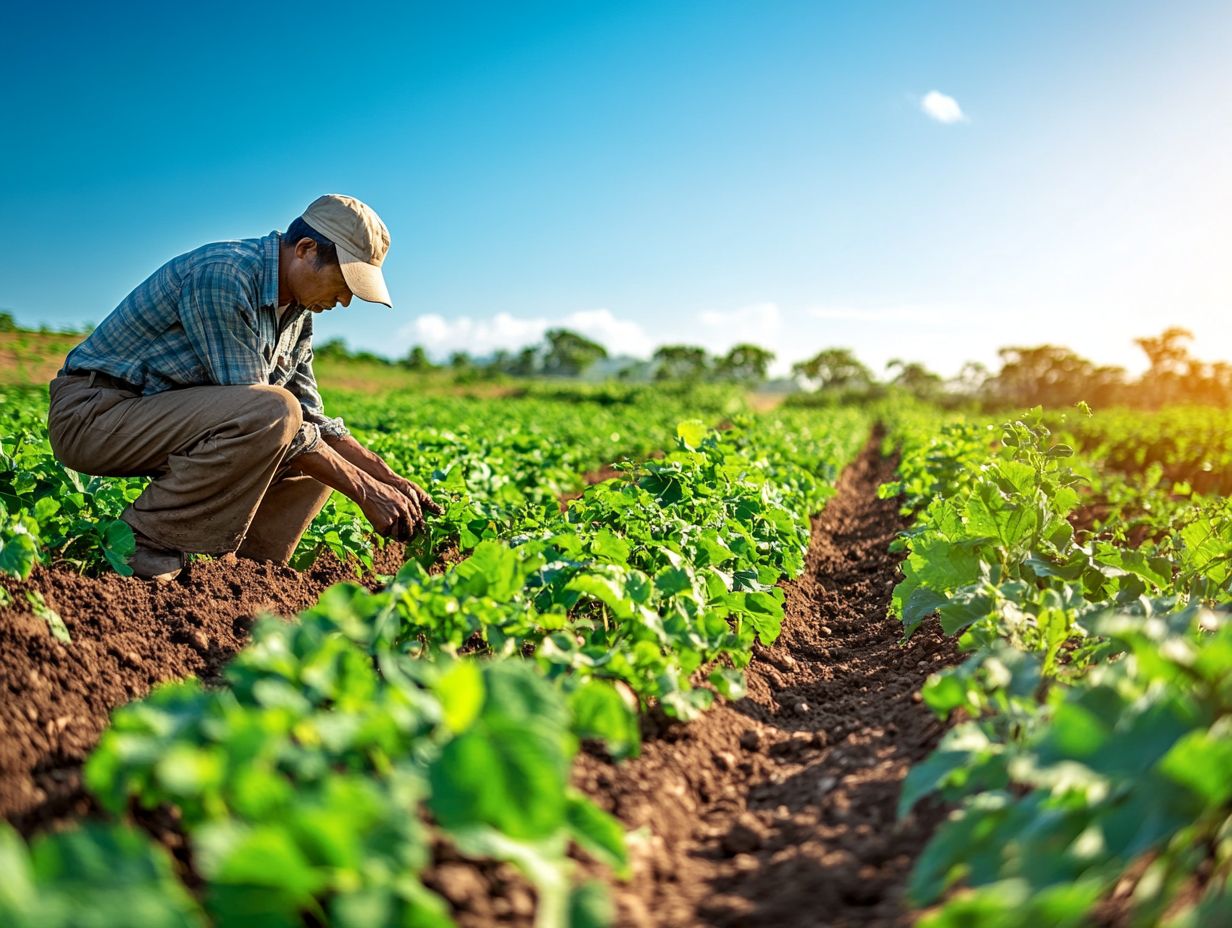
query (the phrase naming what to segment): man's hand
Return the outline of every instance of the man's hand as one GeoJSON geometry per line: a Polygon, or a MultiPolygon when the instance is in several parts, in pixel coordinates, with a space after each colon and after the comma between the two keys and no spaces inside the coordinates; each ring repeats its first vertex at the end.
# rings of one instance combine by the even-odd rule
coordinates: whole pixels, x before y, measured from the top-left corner
{"type": "Polygon", "coordinates": [[[356,502],[379,534],[400,541],[406,541],[425,524],[420,502],[408,496],[399,488],[378,481],[370,477],[363,482],[362,492],[356,502]]]}
{"type": "Polygon", "coordinates": [[[409,501],[419,523],[424,524],[424,511],[439,515],[444,511],[424,489],[393,471],[381,457],[358,442],[352,435],[328,439],[326,443],[339,456],[363,473],[397,490],[409,501]]]}
{"type": "Polygon", "coordinates": [[[423,521],[423,511],[426,510],[435,515],[443,515],[443,510],[421,486],[394,473],[388,483],[400,491],[406,498],[412,502],[419,513],[419,518],[423,521]]]}
{"type": "Polygon", "coordinates": [[[426,524],[424,512],[440,515],[444,511],[421,487],[394,472],[381,458],[348,435],[323,442],[316,451],[302,453],[293,460],[292,466],[337,490],[356,502],[379,534],[398,540],[407,540],[426,524]]]}
{"type": "Polygon", "coordinates": [[[398,540],[407,540],[425,524],[424,510],[438,515],[443,511],[421,487],[395,473],[376,455],[347,436],[320,444],[317,450],[300,454],[291,463],[292,467],[339,491],[356,502],[379,534],[398,540]]]}

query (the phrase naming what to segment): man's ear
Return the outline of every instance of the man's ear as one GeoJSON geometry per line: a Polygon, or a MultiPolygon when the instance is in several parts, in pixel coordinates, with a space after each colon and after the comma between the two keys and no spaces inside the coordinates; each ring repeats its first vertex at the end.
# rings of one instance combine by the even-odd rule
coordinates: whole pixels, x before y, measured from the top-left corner
{"type": "Polygon", "coordinates": [[[300,239],[294,247],[294,255],[302,260],[306,260],[310,258],[315,259],[316,243],[313,239],[305,236],[300,239]]]}

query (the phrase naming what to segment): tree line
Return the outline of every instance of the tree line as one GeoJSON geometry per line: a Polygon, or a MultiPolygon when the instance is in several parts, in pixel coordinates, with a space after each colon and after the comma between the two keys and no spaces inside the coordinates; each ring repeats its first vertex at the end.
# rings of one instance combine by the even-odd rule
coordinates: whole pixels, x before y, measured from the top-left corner
{"type": "Polygon", "coordinates": [[[887,376],[880,380],[847,349],[827,349],[791,368],[794,377],[813,391],[812,395],[850,402],[880,398],[895,389],[939,405],[974,405],[989,409],[1020,408],[1038,405],[1056,408],[1085,402],[1100,408],[1115,406],[1148,409],[1187,404],[1232,407],[1232,363],[1203,361],[1191,355],[1192,332],[1173,326],[1159,335],[1133,339],[1146,356],[1148,367],[1140,376],[1132,377],[1124,367],[1100,365],[1061,345],[1008,346],[997,351],[1002,365],[995,373],[976,361],[967,363],[954,378],[944,379],[919,363],[894,360],[887,365],[887,376]]]}
{"type": "MultiPolygon", "coordinates": [[[[789,382],[777,382],[774,387],[797,390],[796,403],[868,402],[899,392],[939,405],[973,405],[993,409],[1035,406],[1061,407],[1084,401],[1098,407],[1123,406],[1148,409],[1184,404],[1232,407],[1232,363],[1203,361],[1191,355],[1192,332],[1172,326],[1158,335],[1133,339],[1149,361],[1144,374],[1132,378],[1123,367],[1096,364],[1068,348],[1052,344],[1004,347],[997,352],[1002,366],[995,372],[977,362],[966,363],[956,377],[944,378],[917,361],[891,360],[880,377],[848,348],[829,347],[791,366],[789,382]]],[[[752,343],[741,343],[718,355],[696,345],[672,344],[659,347],[648,360],[625,359],[616,364],[602,345],[574,331],[556,327],[546,332],[542,341],[515,351],[500,350],[484,358],[457,351],[443,364],[434,364],[423,346],[415,346],[397,361],[368,351],[350,349],[341,337],[319,343],[314,354],[323,359],[349,360],[418,371],[447,370],[460,379],[477,380],[495,377],[582,377],[602,362],[612,362],[604,374],[618,380],[734,383],[752,389],[766,384],[775,353],[752,343]]],[[[0,311],[0,333],[33,332],[19,325],[10,311],[0,311]]],[[[55,329],[54,334],[85,335],[93,327],[55,329]]],[[[37,332],[51,335],[54,331],[44,324],[37,332]]]]}
{"type": "MultiPolygon", "coordinates": [[[[976,362],[967,363],[955,377],[944,378],[917,361],[891,360],[880,377],[848,348],[829,347],[791,366],[790,382],[777,385],[798,390],[797,402],[810,403],[867,402],[902,393],[939,405],[975,405],[990,409],[1035,406],[1060,407],[1084,401],[1098,407],[1123,406],[1148,409],[1177,404],[1232,406],[1232,363],[1200,361],[1189,352],[1193,334],[1174,326],[1157,335],[1133,340],[1146,356],[1148,368],[1141,376],[1131,377],[1123,367],[1100,365],[1061,345],[1009,346],[998,351],[1001,367],[995,372],[976,362]]],[[[457,351],[442,365],[434,364],[420,345],[395,363],[369,352],[349,352],[342,340],[334,339],[316,348],[317,356],[359,359],[422,371],[445,368],[470,379],[504,375],[519,377],[580,377],[611,358],[604,346],[574,331],[560,328],[548,330],[542,341],[515,352],[498,351],[482,359],[457,351]]],[[[722,354],[712,354],[698,345],[676,344],[660,346],[648,360],[628,360],[606,372],[616,379],[645,381],[728,382],[755,388],[766,383],[775,353],[755,344],[743,343],[722,354]]]]}
{"type": "MultiPolygon", "coordinates": [[[[466,352],[454,352],[444,364],[434,364],[422,346],[415,346],[401,359],[392,362],[371,352],[349,350],[342,339],[330,339],[314,349],[316,357],[346,359],[394,365],[413,370],[450,369],[459,372],[499,374],[520,377],[580,377],[591,371],[596,364],[611,357],[604,346],[568,329],[558,328],[547,331],[542,342],[527,346],[515,352],[499,350],[487,357],[477,358],[466,352]]],[[[685,345],[665,345],[657,349],[649,361],[628,359],[610,371],[613,378],[627,380],[734,382],[754,387],[765,382],[775,353],[752,344],[739,344],[724,354],[713,356],[701,347],[685,345]]]]}

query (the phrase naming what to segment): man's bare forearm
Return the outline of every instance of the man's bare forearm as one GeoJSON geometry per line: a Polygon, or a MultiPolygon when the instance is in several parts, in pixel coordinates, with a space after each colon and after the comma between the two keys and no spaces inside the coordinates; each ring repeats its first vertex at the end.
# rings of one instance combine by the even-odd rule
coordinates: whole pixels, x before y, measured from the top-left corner
{"type": "Polygon", "coordinates": [[[442,509],[423,488],[392,470],[380,456],[364,446],[351,436],[347,435],[339,438],[326,440],[331,449],[361,472],[381,483],[395,488],[407,497],[418,517],[422,519],[424,510],[441,515],[442,509]]]}
{"type": "MultiPolygon", "coordinates": [[[[421,501],[408,495],[398,482],[414,489],[412,485],[392,472],[381,460],[353,439],[340,439],[333,442],[321,442],[314,451],[300,453],[288,464],[291,468],[341,492],[358,504],[377,532],[388,537],[407,539],[422,526],[424,520],[421,501]],[[351,460],[351,456],[358,458],[358,463],[351,460]]],[[[433,502],[431,510],[440,512],[433,502]]]]}
{"type": "Polygon", "coordinates": [[[367,448],[350,435],[345,435],[337,438],[326,438],[323,443],[344,460],[359,470],[384,483],[391,483],[399,477],[381,457],[367,448]]]}
{"type": "Polygon", "coordinates": [[[315,450],[299,454],[289,463],[290,467],[342,493],[349,498],[358,502],[364,493],[364,486],[368,481],[368,472],[361,469],[327,443],[323,442],[315,450]]]}

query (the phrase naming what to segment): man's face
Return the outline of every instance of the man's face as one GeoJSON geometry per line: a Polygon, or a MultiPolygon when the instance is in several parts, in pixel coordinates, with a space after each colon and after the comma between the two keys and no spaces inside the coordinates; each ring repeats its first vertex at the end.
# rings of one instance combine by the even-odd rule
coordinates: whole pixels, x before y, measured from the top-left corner
{"type": "Polygon", "coordinates": [[[345,307],[349,305],[353,295],[345,282],[340,267],[336,261],[325,262],[319,269],[316,265],[317,256],[316,243],[306,237],[296,244],[286,271],[287,283],[295,302],[317,313],[330,310],[339,304],[345,307]]]}

